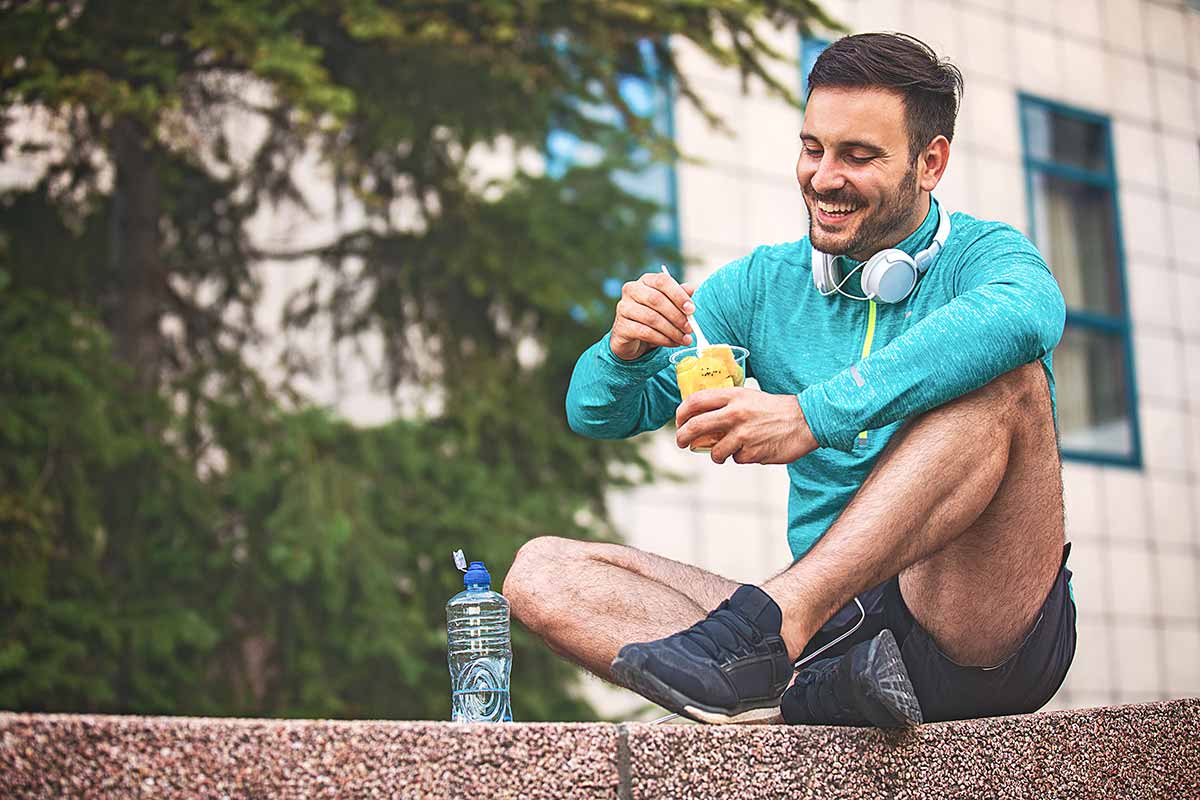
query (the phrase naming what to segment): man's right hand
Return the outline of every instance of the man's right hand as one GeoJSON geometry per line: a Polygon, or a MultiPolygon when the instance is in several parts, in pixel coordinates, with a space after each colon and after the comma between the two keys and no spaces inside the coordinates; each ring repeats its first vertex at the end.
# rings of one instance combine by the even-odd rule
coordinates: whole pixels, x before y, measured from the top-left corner
{"type": "Polygon", "coordinates": [[[693,283],[678,284],[668,273],[645,273],[637,280],[623,284],[621,298],[616,307],[616,314],[610,337],[610,349],[617,358],[624,360],[634,360],[655,347],[688,345],[692,344],[691,327],[686,316],[695,310],[690,298],[696,287],[693,283]]]}

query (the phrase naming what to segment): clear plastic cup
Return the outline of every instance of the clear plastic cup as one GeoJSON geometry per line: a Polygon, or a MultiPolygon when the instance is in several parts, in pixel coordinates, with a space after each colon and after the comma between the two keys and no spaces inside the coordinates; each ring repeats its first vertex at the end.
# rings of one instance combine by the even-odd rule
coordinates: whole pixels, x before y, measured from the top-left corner
{"type": "MultiPolygon", "coordinates": [[[[671,352],[670,361],[674,366],[682,400],[686,400],[691,394],[702,389],[743,387],[745,378],[745,363],[749,351],[744,347],[721,344],[715,344],[704,348],[688,347],[671,352]]],[[[719,439],[717,434],[696,439],[689,448],[694,452],[709,452],[719,439]]]]}

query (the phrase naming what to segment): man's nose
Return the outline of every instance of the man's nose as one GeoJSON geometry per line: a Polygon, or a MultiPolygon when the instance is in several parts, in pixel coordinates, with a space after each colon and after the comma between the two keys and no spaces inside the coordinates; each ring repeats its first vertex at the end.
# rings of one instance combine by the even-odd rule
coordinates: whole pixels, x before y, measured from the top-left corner
{"type": "Polygon", "coordinates": [[[834,156],[827,151],[822,156],[810,181],[813,191],[819,194],[825,194],[842,188],[845,184],[845,179],[834,156]]]}

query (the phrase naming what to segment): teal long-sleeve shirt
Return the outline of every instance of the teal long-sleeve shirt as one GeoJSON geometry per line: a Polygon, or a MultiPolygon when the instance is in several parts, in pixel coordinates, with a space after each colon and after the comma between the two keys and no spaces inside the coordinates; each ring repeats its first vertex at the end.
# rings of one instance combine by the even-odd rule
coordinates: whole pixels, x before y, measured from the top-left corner
{"type": "MultiPolygon", "coordinates": [[[[1065,304],[1058,285],[1036,247],[1013,226],[952,213],[952,229],[941,253],[906,300],[895,305],[820,294],[813,283],[809,239],[759,248],[719,269],[694,292],[695,315],[710,341],[745,346],[749,351],[747,371],[766,393],[795,395],[820,448],[789,465],[788,540],[794,559],[804,555],[835,521],[867,476],[885,445],[905,420],[969,392],[1018,366],[1040,359],[1046,372],[1055,416],[1051,352],[1064,332],[1065,304]]],[[[594,438],[622,438],[661,427],[673,418],[681,399],[666,348],[657,348],[631,362],[613,356],[606,336],[583,353],[574,370],[567,396],[568,421],[575,432],[594,438]]],[[[937,228],[938,212],[935,200],[923,224],[897,246],[911,255],[930,245],[937,228]]],[[[862,295],[856,272],[843,289],[862,295]]],[[[912,480],[953,479],[949,476],[914,475],[912,480]]],[[[843,275],[858,264],[843,257],[843,275]]]]}

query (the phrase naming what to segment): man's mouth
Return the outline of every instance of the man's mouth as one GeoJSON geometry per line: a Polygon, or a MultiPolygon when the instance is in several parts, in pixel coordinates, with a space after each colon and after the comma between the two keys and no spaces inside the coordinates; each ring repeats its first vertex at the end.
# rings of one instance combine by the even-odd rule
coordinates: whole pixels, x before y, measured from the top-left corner
{"type": "Polygon", "coordinates": [[[828,223],[835,223],[843,221],[862,208],[861,204],[841,202],[830,202],[819,200],[814,200],[814,207],[818,212],[817,216],[820,221],[828,223]]]}

